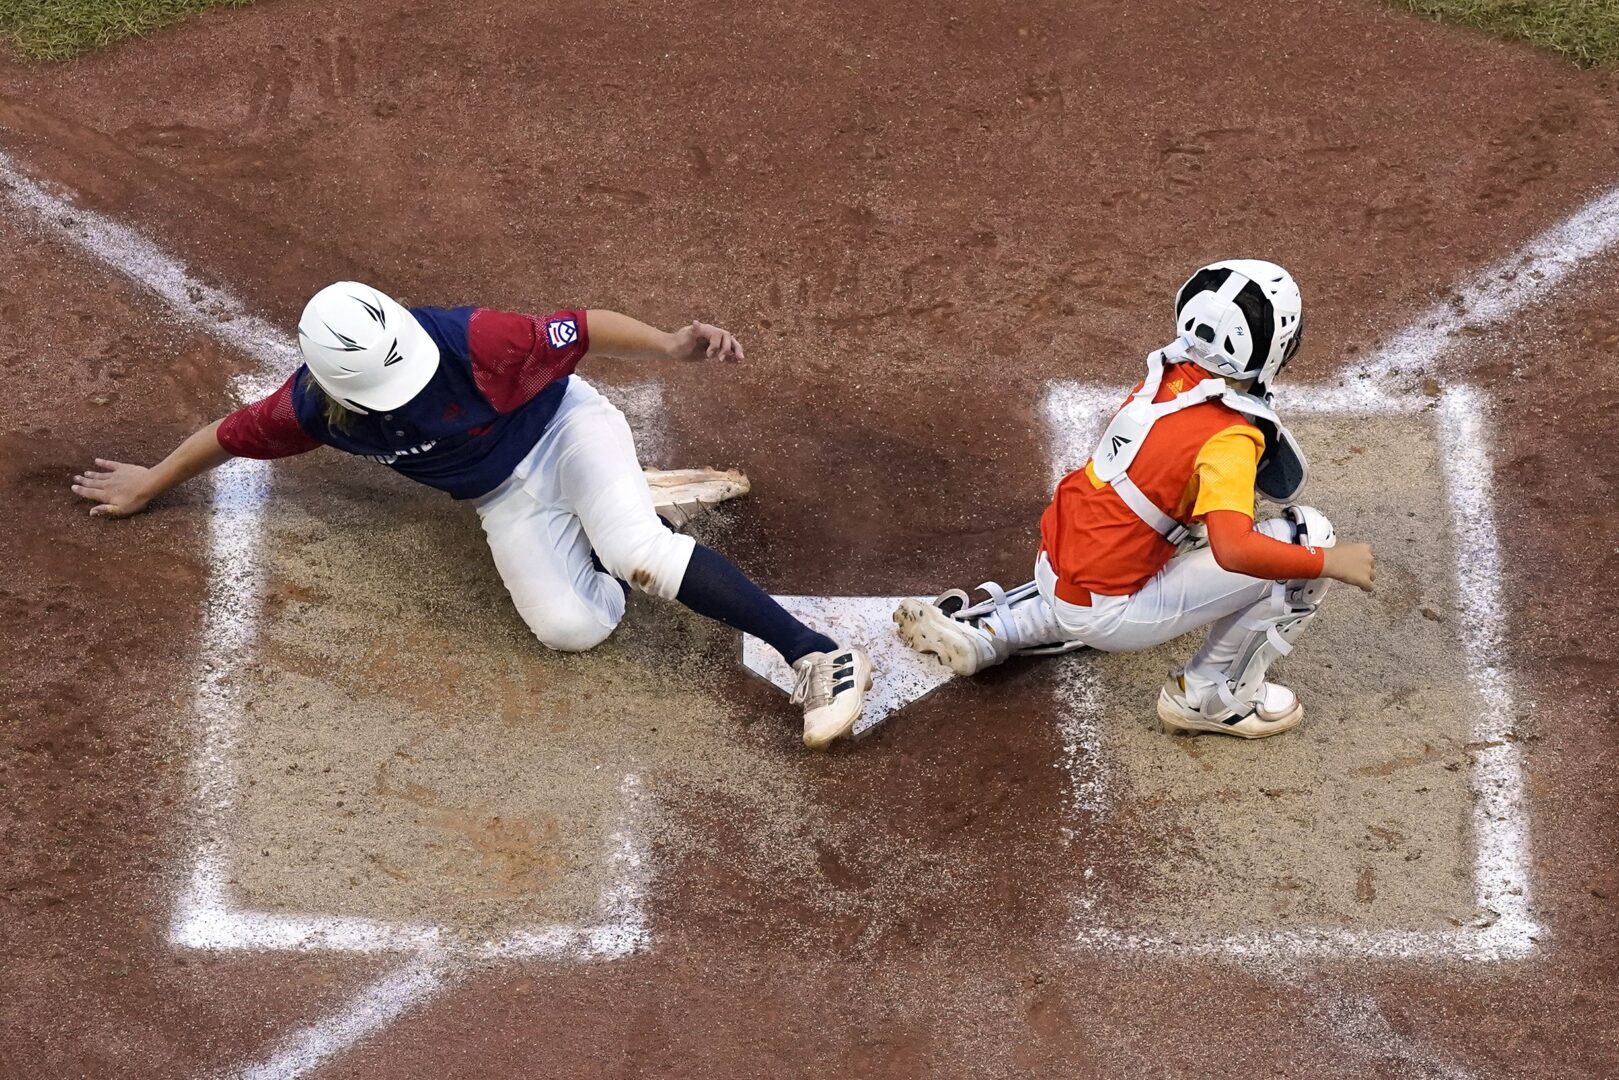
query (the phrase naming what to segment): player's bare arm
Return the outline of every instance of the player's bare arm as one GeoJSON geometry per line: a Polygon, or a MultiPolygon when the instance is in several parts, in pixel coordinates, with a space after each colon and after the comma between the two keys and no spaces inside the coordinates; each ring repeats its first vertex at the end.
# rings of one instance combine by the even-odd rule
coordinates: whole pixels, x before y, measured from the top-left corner
{"type": "Polygon", "coordinates": [[[71,488],[75,494],[91,502],[90,514],[95,517],[122,518],[140,512],[155,498],[174,487],[229,460],[233,456],[219,444],[217,433],[221,421],[215,421],[191,435],[157,465],[150,467],[99,458],[95,459],[95,467],[74,476],[71,488]]]}
{"type": "Polygon", "coordinates": [[[1375,580],[1375,559],[1372,546],[1366,543],[1350,542],[1326,550],[1324,557],[1322,576],[1334,579],[1367,592],[1373,591],[1375,580]]]}
{"type": "Polygon", "coordinates": [[[604,309],[592,309],[587,312],[590,329],[589,355],[603,354],[624,359],[645,361],[680,360],[688,361],[713,360],[736,362],[744,359],[744,350],[733,334],[723,328],[695,320],[677,331],[665,332],[624,314],[604,309]]]}
{"type": "MultiPolygon", "coordinates": [[[[233,456],[218,443],[218,420],[193,434],[158,465],[150,467],[97,458],[96,467],[73,477],[73,493],[93,502],[91,516],[121,518],[140,512],[155,498],[174,487],[229,460],[233,456]]],[[[634,361],[701,360],[741,361],[745,356],[742,345],[730,331],[696,320],[674,332],[665,332],[630,316],[606,309],[590,309],[587,313],[591,344],[586,356],[603,355],[634,361]]]]}
{"type": "MultiPolygon", "coordinates": [[[[1255,530],[1253,517],[1230,510],[1218,510],[1207,514],[1206,521],[1210,549],[1218,566],[1228,572],[1264,578],[1268,571],[1267,558],[1274,540],[1255,530]]],[[[1332,547],[1323,549],[1321,577],[1338,580],[1367,592],[1372,591],[1375,578],[1375,561],[1371,545],[1357,542],[1340,542],[1332,547]]]]}

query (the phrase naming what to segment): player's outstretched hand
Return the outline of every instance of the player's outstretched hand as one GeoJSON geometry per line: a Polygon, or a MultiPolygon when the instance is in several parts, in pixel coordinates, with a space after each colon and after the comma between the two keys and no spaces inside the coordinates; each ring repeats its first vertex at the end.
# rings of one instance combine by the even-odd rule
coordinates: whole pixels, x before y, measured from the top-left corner
{"type": "Polygon", "coordinates": [[[151,495],[146,494],[149,468],[97,458],[95,462],[99,470],[89,470],[74,476],[71,490],[77,495],[94,503],[89,512],[91,516],[117,518],[126,517],[139,512],[150,502],[151,495]]]}
{"type": "Polygon", "coordinates": [[[734,362],[744,360],[744,350],[733,334],[720,327],[694,320],[692,323],[674,334],[673,353],[676,359],[696,361],[707,359],[734,362]]]}
{"type": "Polygon", "coordinates": [[[1367,592],[1373,592],[1375,580],[1375,559],[1371,545],[1363,543],[1340,543],[1333,547],[1325,549],[1323,576],[1344,582],[1367,592]]]}

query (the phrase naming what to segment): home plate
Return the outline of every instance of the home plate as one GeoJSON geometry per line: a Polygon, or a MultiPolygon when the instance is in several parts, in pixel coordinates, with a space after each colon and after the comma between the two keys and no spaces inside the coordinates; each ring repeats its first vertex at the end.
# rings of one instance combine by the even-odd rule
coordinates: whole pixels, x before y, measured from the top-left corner
{"type": "MultiPolygon", "coordinates": [[[[934,657],[913,651],[900,640],[890,616],[904,597],[834,596],[775,596],[790,613],[843,644],[856,646],[867,652],[874,667],[874,684],[852,733],[857,736],[869,731],[894,713],[938,688],[954,677],[948,667],[934,657]]],[[[774,649],[752,636],[744,635],[742,665],[789,694],[794,686],[794,673],[774,649]]]]}

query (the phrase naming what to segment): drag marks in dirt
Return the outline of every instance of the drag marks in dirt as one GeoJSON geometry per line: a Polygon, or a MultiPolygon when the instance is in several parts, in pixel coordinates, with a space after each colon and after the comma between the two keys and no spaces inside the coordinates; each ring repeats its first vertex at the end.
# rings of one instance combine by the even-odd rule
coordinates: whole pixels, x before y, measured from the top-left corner
{"type": "Polygon", "coordinates": [[[1411,1080],[1477,1080],[1474,1073],[1440,1056],[1418,1040],[1396,1031],[1374,998],[1325,985],[1313,980],[1304,980],[1304,987],[1316,1001],[1314,1007],[1308,1015],[1370,1075],[1391,1074],[1411,1080]]]}
{"type": "MultiPolygon", "coordinates": [[[[1521,815],[1522,760],[1510,729],[1514,717],[1507,674],[1500,669],[1501,613],[1494,585],[1501,558],[1489,519],[1489,458],[1481,403],[1474,391],[1460,387],[1407,405],[1436,412],[1461,435],[1446,441],[1445,476],[1451,512],[1483,515],[1480,528],[1458,530],[1457,558],[1471,547],[1475,580],[1460,574],[1457,623],[1466,623],[1465,662],[1489,705],[1467,750],[1475,795],[1475,886],[1479,896],[1500,901],[1493,924],[1443,932],[1325,933],[1298,939],[1230,935],[1188,940],[1112,931],[1092,945],[1233,956],[1299,954],[1507,957],[1532,949],[1534,925],[1527,884],[1527,827],[1521,815]]],[[[468,960],[556,955],[616,956],[645,944],[644,924],[638,922],[646,866],[632,831],[617,836],[624,874],[603,901],[606,920],[582,936],[538,928],[487,942],[466,953],[459,942],[447,950],[436,928],[345,917],[315,921],[265,913],[249,914],[228,907],[226,868],[205,866],[206,836],[199,843],[197,868],[175,914],[175,943],[209,948],[288,949],[403,954],[403,965],[366,987],[341,1010],[286,1038],[247,1076],[300,1077],[453,983],[468,960]]],[[[208,285],[137,233],[53,194],[0,153],[0,198],[147,288],[182,322],[206,331],[257,360],[260,370],[242,377],[239,392],[248,397],[276,384],[296,359],[289,341],[223,290],[208,285]]],[[[1475,279],[1455,301],[1439,304],[1384,348],[1406,371],[1417,375],[1483,323],[1504,321],[1619,238],[1619,191],[1614,191],[1475,279]]],[[[200,662],[197,695],[206,751],[197,761],[204,823],[231,809],[228,764],[235,734],[227,721],[208,727],[232,707],[227,673],[253,639],[262,565],[216,560],[209,607],[210,647],[200,662]]],[[[1120,805],[1107,755],[1096,753],[1099,709],[1087,708],[1063,720],[1072,809],[1098,816],[1120,805]]],[[[210,539],[218,551],[255,552],[254,523],[268,489],[268,471],[243,462],[235,473],[220,473],[216,489],[219,522],[210,539]]],[[[1338,404],[1350,412],[1377,398],[1369,362],[1352,369],[1338,404]]],[[[1075,675],[1085,670],[1086,658],[1067,658],[1062,679],[1066,699],[1079,703],[1102,688],[1075,675]]]]}
{"type": "Polygon", "coordinates": [[[68,241],[156,295],[177,320],[252,358],[258,367],[240,383],[240,394],[250,398],[270,391],[297,365],[297,353],[289,335],[247,312],[242,302],[227,290],[208,284],[141,234],[100,213],[76,205],[23,172],[10,156],[0,151],[0,194],[22,218],[48,226],[68,241]]]}

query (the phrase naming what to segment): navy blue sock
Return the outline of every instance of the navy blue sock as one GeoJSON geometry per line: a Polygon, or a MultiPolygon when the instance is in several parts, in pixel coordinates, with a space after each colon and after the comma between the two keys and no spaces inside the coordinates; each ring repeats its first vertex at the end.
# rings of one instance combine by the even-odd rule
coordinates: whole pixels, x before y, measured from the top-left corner
{"type": "Polygon", "coordinates": [[[836,643],[797,620],[725,558],[702,544],[697,544],[675,599],[693,611],[763,640],[774,648],[791,664],[808,653],[836,650],[836,643]]]}

